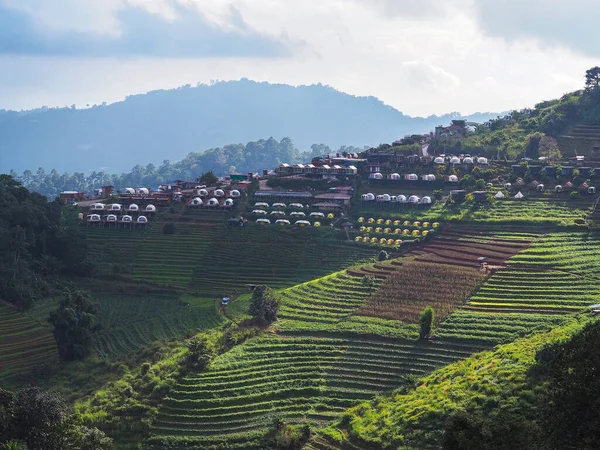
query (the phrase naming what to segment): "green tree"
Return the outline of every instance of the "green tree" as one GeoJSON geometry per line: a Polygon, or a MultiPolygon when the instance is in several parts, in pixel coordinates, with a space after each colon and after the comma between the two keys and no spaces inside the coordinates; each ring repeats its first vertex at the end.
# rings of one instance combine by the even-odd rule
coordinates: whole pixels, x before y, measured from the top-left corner
{"type": "Polygon", "coordinates": [[[549,380],[547,397],[543,402],[543,428],[553,448],[564,450],[588,450],[597,449],[600,441],[600,379],[600,323],[596,322],[588,325],[570,340],[564,343],[548,347],[538,353],[537,358],[549,380]]]}
{"type": "Polygon", "coordinates": [[[203,337],[196,337],[188,341],[187,345],[188,349],[188,352],[186,360],[188,367],[200,370],[202,370],[209,364],[213,357],[213,354],[209,347],[207,339],[203,337]]]}
{"type": "Polygon", "coordinates": [[[259,285],[254,289],[251,302],[249,308],[249,313],[258,324],[270,324],[276,320],[280,302],[279,295],[272,289],[264,285],[259,285]]]}
{"type": "Polygon", "coordinates": [[[381,250],[379,254],[378,255],[378,261],[384,261],[388,259],[389,257],[389,255],[385,250],[381,250]]]}
{"type": "Polygon", "coordinates": [[[431,306],[427,306],[423,311],[420,316],[420,337],[423,338],[431,334],[432,329],[434,321],[434,311],[431,306]]]}
{"type": "Polygon", "coordinates": [[[58,309],[50,313],[49,321],[54,327],[54,334],[57,344],[60,357],[63,361],[80,360],[88,356],[93,335],[100,327],[96,322],[96,307],[90,300],[89,296],[84,291],[69,292],[62,298],[58,309]]]}
{"type": "Polygon", "coordinates": [[[600,67],[596,66],[591,68],[586,71],[585,80],[586,78],[585,85],[587,90],[597,90],[600,86],[600,67]]]}
{"type": "Polygon", "coordinates": [[[212,170],[203,174],[199,177],[197,181],[201,184],[204,184],[208,186],[214,186],[218,181],[218,177],[214,174],[212,170]]]}

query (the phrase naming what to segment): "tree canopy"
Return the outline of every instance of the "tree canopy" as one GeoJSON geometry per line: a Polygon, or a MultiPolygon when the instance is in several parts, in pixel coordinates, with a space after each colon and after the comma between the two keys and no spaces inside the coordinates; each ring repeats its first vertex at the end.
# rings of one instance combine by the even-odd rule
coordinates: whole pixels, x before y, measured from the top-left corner
{"type": "Polygon", "coordinates": [[[7,175],[0,175],[0,298],[23,308],[29,307],[37,297],[49,291],[52,278],[61,273],[84,275],[91,271],[92,266],[87,257],[85,241],[77,231],[62,222],[61,218],[62,204],[56,201],[48,202],[46,198],[39,194],[30,192],[18,181],[7,175]]]}
{"type": "Polygon", "coordinates": [[[254,289],[249,309],[249,313],[258,324],[270,324],[276,320],[280,302],[279,295],[272,289],[264,285],[259,285],[254,289]]]}
{"type": "Polygon", "coordinates": [[[58,309],[50,313],[49,321],[54,327],[54,335],[57,343],[59,354],[62,360],[66,361],[83,359],[89,354],[93,333],[99,329],[99,325],[96,322],[96,308],[86,293],[82,291],[67,292],[62,299],[58,309]]]}

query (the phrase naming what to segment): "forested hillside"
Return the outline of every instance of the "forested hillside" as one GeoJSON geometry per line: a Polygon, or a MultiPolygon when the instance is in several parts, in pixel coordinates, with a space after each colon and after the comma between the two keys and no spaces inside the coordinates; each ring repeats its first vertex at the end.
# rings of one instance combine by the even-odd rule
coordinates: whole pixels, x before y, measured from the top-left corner
{"type": "MultiPolygon", "coordinates": [[[[125,101],[83,109],[61,108],[19,112],[1,112],[0,117],[0,171],[35,169],[87,172],[104,169],[111,173],[123,172],[138,164],[159,164],[164,160],[178,161],[190,152],[197,152],[235,142],[246,142],[272,136],[276,139],[291,137],[301,150],[308,151],[312,143],[323,143],[334,148],[344,145],[375,145],[412,133],[423,133],[459,115],[455,113],[440,117],[414,118],[405,115],[373,97],[356,97],[322,85],[296,87],[255,82],[244,79],[239,81],[222,82],[211,85],[186,86],[173,90],[161,90],[128,97],[125,101]]],[[[474,114],[468,120],[485,121],[492,114],[474,114]]]]}

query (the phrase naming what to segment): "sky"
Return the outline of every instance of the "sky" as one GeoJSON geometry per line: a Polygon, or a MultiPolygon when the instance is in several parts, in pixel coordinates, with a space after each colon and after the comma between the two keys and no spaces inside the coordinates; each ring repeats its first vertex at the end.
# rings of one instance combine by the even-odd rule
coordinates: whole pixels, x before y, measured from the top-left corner
{"type": "Polygon", "coordinates": [[[295,85],[321,83],[354,95],[374,96],[408,115],[421,116],[458,111],[465,114],[481,111],[504,111],[529,106],[583,87],[585,70],[600,64],[600,39],[593,38],[600,13],[600,3],[595,0],[304,0],[300,1],[280,0],[0,0],[0,109],[28,109],[44,106],[82,106],[120,101],[128,95],[192,84],[244,78],[295,85]]]}

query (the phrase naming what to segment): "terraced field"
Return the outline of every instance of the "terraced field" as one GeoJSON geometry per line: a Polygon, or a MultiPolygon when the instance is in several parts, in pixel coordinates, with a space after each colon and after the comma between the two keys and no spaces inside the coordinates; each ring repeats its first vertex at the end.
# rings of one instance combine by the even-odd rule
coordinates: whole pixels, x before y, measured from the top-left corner
{"type": "Polygon", "coordinates": [[[8,306],[0,305],[0,386],[4,387],[12,381],[21,381],[28,376],[33,368],[44,363],[54,363],[58,361],[58,355],[55,341],[50,329],[41,325],[40,323],[8,306]]]}
{"type": "Polygon", "coordinates": [[[257,448],[259,439],[276,417],[295,422],[307,421],[314,425],[329,423],[346,408],[382,392],[388,392],[402,384],[406,374],[422,375],[448,363],[464,357],[474,351],[473,347],[450,341],[433,344],[396,339],[358,337],[352,338],[332,334],[328,337],[306,333],[295,333],[281,336],[265,336],[251,341],[218,358],[208,371],[181,379],[163,403],[153,430],[155,448],[160,448],[161,442],[167,441],[174,445],[178,439],[192,439],[194,444],[203,448],[217,447],[227,442],[230,448],[257,448]]]}
{"type": "Polygon", "coordinates": [[[146,230],[141,230],[94,228],[89,228],[81,227],[80,230],[85,237],[88,244],[89,254],[90,259],[96,264],[97,272],[102,275],[114,275],[116,270],[120,272],[130,273],[132,269],[142,242],[148,231],[146,230]]]}
{"type": "Polygon", "coordinates": [[[192,332],[197,332],[218,326],[223,320],[217,313],[214,300],[208,299],[196,299],[191,297],[180,299],[175,296],[145,294],[141,295],[128,295],[97,295],[94,299],[98,304],[98,315],[102,330],[94,339],[94,348],[101,357],[126,353],[157,340],[166,340],[182,338],[192,332]]]}

